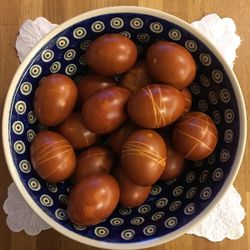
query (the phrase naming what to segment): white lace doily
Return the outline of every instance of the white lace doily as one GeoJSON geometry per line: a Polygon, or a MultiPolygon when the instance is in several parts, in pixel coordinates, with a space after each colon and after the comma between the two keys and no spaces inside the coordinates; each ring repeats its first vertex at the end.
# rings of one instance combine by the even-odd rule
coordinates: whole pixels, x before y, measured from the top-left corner
{"type": "MultiPolygon", "coordinates": [[[[225,238],[234,239],[240,238],[244,233],[244,228],[241,222],[245,218],[245,213],[244,209],[241,205],[241,197],[232,185],[228,190],[223,198],[204,220],[196,225],[186,233],[204,237],[212,241],[220,241],[225,238]]],[[[233,68],[233,64],[236,57],[236,50],[241,42],[240,38],[236,33],[236,27],[234,21],[230,18],[221,18],[215,14],[211,14],[204,17],[199,21],[195,21],[191,25],[204,34],[214,43],[224,56],[231,68],[233,68]]],[[[12,183],[8,189],[8,197],[5,202],[3,207],[7,217],[6,221],[10,230],[17,232],[24,230],[27,234],[32,235],[38,234],[43,230],[51,228],[36,215],[26,203],[18,191],[14,183],[12,183]]],[[[28,53],[40,39],[57,25],[51,23],[43,17],[39,17],[35,21],[27,20],[21,27],[16,42],[16,48],[20,61],[22,61],[28,53]]]]}
{"type": "Polygon", "coordinates": [[[239,46],[241,42],[240,37],[236,33],[236,26],[232,18],[221,18],[216,14],[209,14],[204,17],[199,21],[192,22],[191,25],[192,26],[199,31],[204,35],[212,42],[225,58],[231,69],[232,69],[236,56],[236,50],[239,46]]]}
{"type": "Polygon", "coordinates": [[[231,186],[226,193],[223,198],[209,214],[199,223],[186,233],[204,237],[211,241],[215,241],[214,242],[223,240],[225,238],[233,239],[237,239],[241,237],[244,233],[244,228],[241,222],[245,218],[245,213],[244,209],[241,205],[241,198],[239,194],[235,188],[231,186]]]}
{"type": "Polygon", "coordinates": [[[8,188],[8,197],[4,203],[3,208],[6,214],[8,215],[6,221],[7,224],[10,229],[11,230],[15,232],[19,232],[23,230],[29,235],[35,235],[39,234],[42,230],[45,230],[50,228],[50,226],[48,225],[36,215],[23,198],[20,194],[15,184],[13,182],[8,188]]]}
{"type": "Polygon", "coordinates": [[[16,41],[16,48],[19,59],[22,62],[31,49],[32,49],[39,40],[57,26],[59,26],[57,24],[53,24],[46,19],[42,17],[39,17],[33,21],[32,20],[28,20],[23,23],[19,30],[19,34],[16,41]]]}

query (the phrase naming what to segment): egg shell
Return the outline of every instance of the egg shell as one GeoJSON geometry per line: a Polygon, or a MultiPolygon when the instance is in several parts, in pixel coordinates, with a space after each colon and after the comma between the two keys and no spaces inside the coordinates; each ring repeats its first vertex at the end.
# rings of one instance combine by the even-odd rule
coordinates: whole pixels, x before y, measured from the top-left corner
{"type": "Polygon", "coordinates": [[[97,74],[93,73],[89,73],[81,78],[78,82],[77,84],[78,94],[78,99],[80,104],[84,104],[82,103],[86,100],[93,94],[99,90],[108,87],[117,85],[116,84],[116,83],[112,77],[107,77],[97,74]]]}
{"type": "Polygon", "coordinates": [[[55,126],[59,124],[66,119],[71,112],[72,112],[77,100],[77,88],[75,84],[71,78],[65,75],[61,74],[51,74],[43,79],[39,84],[35,92],[34,99],[34,110],[36,118],[46,126],[55,126]]]}
{"type": "Polygon", "coordinates": [[[137,59],[138,52],[136,46],[133,41],[126,37],[120,34],[104,34],[93,41],[88,48],[86,52],[86,61],[90,68],[91,68],[96,72],[102,75],[107,76],[111,76],[123,73],[129,70],[135,63],[137,59]]]}
{"type": "Polygon", "coordinates": [[[207,157],[212,153],[216,146],[218,139],[218,134],[216,126],[210,117],[204,113],[197,111],[193,112],[190,112],[181,117],[175,125],[173,133],[173,141],[176,151],[183,155],[185,159],[196,161],[201,160],[207,157]]]}
{"type": "Polygon", "coordinates": [[[113,164],[114,160],[113,153],[112,155],[111,151],[104,147],[100,146],[93,146],[86,149],[77,156],[77,161],[75,170],[73,176],[74,183],[78,183],[79,181],[88,175],[89,175],[93,173],[104,172],[109,173],[110,170],[113,164]]]}
{"type": "Polygon", "coordinates": [[[75,153],[71,145],[64,137],[57,133],[52,131],[43,131],[38,133],[32,142],[30,151],[32,164],[34,168],[40,177],[52,183],[58,183],[63,181],[70,177],[73,173],[76,165],[76,158],[75,153]]]}
{"type": "Polygon", "coordinates": [[[130,135],[139,128],[139,127],[130,121],[127,121],[121,125],[118,129],[112,132],[109,138],[109,142],[108,142],[114,152],[119,155],[121,153],[122,147],[124,143],[128,137],[130,135]]]}
{"type": "Polygon", "coordinates": [[[188,89],[190,88],[185,88],[181,90],[182,95],[183,94],[185,101],[185,106],[184,113],[185,113],[189,112],[192,106],[192,95],[190,90],[188,89]]]}
{"type": "Polygon", "coordinates": [[[132,95],[134,93],[143,87],[152,83],[152,80],[147,68],[146,63],[145,61],[139,61],[128,71],[123,75],[121,79],[120,86],[121,86],[129,90],[132,95]]]}
{"type": "Polygon", "coordinates": [[[84,123],[87,128],[92,131],[98,134],[105,134],[111,132],[116,129],[127,119],[126,110],[126,106],[128,99],[130,95],[129,91],[122,87],[114,86],[115,87],[110,87],[102,89],[95,93],[89,98],[85,102],[82,107],[81,115],[84,123]]]}
{"type": "Polygon", "coordinates": [[[75,113],[71,113],[57,128],[57,131],[65,137],[71,144],[75,149],[79,149],[88,147],[88,146],[92,145],[97,141],[98,137],[98,135],[86,128],[83,123],[81,116],[81,114],[77,112],[73,112],[75,113]]]}
{"type": "Polygon", "coordinates": [[[149,71],[153,78],[159,81],[159,82],[167,84],[181,90],[191,84],[195,77],[196,73],[196,64],[190,52],[179,44],[172,42],[164,41],[160,41],[153,44],[148,48],[147,53],[147,66],[149,71]]]}
{"type": "Polygon", "coordinates": [[[164,141],[159,134],[152,130],[146,129],[141,129],[136,131],[128,137],[122,148],[121,159],[121,163],[125,172],[130,179],[135,183],[139,185],[145,186],[149,186],[153,184],[158,180],[162,173],[166,165],[167,149],[164,141]]]}
{"type": "Polygon", "coordinates": [[[167,145],[166,143],[167,149],[167,156],[166,165],[162,174],[160,178],[162,180],[172,180],[178,177],[183,172],[185,164],[184,157],[179,153],[168,143],[167,145]]]}
{"type": "Polygon", "coordinates": [[[185,102],[184,97],[179,90],[173,87],[167,85],[159,84],[152,84],[154,85],[149,85],[143,88],[138,91],[129,99],[128,104],[128,114],[132,121],[142,127],[147,128],[159,128],[164,127],[172,123],[177,120],[184,111],[185,106],[185,102]]]}
{"type": "Polygon", "coordinates": [[[74,224],[82,226],[87,226],[94,225],[99,223],[105,219],[113,212],[117,205],[119,200],[120,192],[119,185],[113,176],[105,173],[96,173],[87,176],[81,180],[78,184],[74,186],[70,194],[68,204],[67,210],[69,218],[74,224]]]}
{"type": "Polygon", "coordinates": [[[142,186],[138,185],[131,181],[124,171],[121,166],[118,166],[115,171],[114,176],[118,182],[120,187],[120,197],[119,202],[122,206],[126,207],[131,208],[137,207],[144,203],[148,196],[149,196],[151,189],[151,185],[149,186],[142,186]]]}

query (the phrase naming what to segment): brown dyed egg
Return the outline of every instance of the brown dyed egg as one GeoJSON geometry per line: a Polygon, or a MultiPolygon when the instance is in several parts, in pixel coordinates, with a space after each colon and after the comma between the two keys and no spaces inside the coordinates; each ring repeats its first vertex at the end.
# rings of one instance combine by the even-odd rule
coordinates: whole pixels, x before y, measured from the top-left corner
{"type": "Polygon", "coordinates": [[[167,145],[166,143],[167,149],[167,156],[166,165],[162,174],[160,178],[162,180],[171,180],[176,178],[183,172],[184,168],[184,156],[174,150],[172,146],[171,147],[169,143],[167,145]]]}
{"type": "Polygon", "coordinates": [[[43,131],[38,133],[32,142],[31,147],[31,158],[32,164],[34,168],[40,177],[52,183],[56,183],[61,182],[65,180],[70,177],[73,173],[76,165],[76,157],[73,149],[71,145],[64,137],[57,133],[52,131],[43,131]]]}
{"type": "Polygon", "coordinates": [[[65,120],[72,111],[76,103],[77,99],[77,88],[75,84],[72,79],[65,75],[61,74],[51,74],[43,79],[37,88],[35,92],[34,101],[34,107],[35,115],[39,121],[41,121],[44,125],[49,126],[55,126],[65,120]]]}
{"type": "Polygon", "coordinates": [[[184,110],[185,104],[184,98],[180,91],[170,86],[166,85],[155,84],[153,85],[149,85],[143,88],[138,91],[129,99],[128,106],[128,114],[132,121],[142,127],[149,128],[160,128],[170,124],[177,120],[184,110]]]}
{"type": "Polygon", "coordinates": [[[151,190],[151,185],[149,186],[142,186],[138,185],[131,181],[124,171],[121,166],[118,166],[115,171],[114,176],[118,182],[120,187],[120,197],[119,201],[122,206],[130,208],[136,207],[144,203],[147,198],[148,197],[151,190]]]}
{"type": "Polygon", "coordinates": [[[217,143],[218,139],[218,134],[216,126],[210,117],[204,113],[196,111],[198,112],[191,112],[187,113],[179,119],[174,128],[173,135],[173,143],[175,148],[179,153],[183,155],[185,159],[191,160],[195,161],[204,159],[212,153],[217,143]]]}
{"type": "Polygon", "coordinates": [[[172,86],[180,90],[188,86],[192,82],[195,77],[196,73],[196,65],[194,60],[190,52],[180,45],[176,43],[165,41],[161,41],[151,45],[147,51],[147,66],[149,71],[153,78],[161,82],[172,86]]]}
{"type": "Polygon", "coordinates": [[[114,87],[110,87],[102,89],[95,93],[89,98],[85,102],[83,105],[81,114],[84,123],[87,128],[92,131],[98,134],[103,134],[108,133],[118,128],[127,118],[125,112],[127,101],[130,95],[129,91],[121,87],[115,86],[114,87]]]}
{"type": "Polygon", "coordinates": [[[116,207],[118,203],[120,194],[119,186],[117,182],[114,177],[108,174],[104,173],[96,173],[87,176],[80,181],[76,186],[74,186],[69,197],[68,205],[67,209],[68,215],[70,219],[74,224],[82,226],[88,226],[98,224],[110,215],[116,207]]]}
{"type": "Polygon", "coordinates": [[[89,47],[86,52],[86,61],[90,68],[96,72],[102,75],[106,76],[110,76],[123,73],[127,71],[135,64],[137,57],[137,49],[135,44],[128,38],[120,34],[104,34],[93,41],[89,47]]]}
{"type": "Polygon", "coordinates": [[[137,63],[136,63],[131,69],[122,76],[120,86],[121,86],[129,90],[132,94],[143,87],[152,83],[152,80],[147,69],[146,63],[145,61],[141,61],[137,63]]]}
{"type": "Polygon", "coordinates": [[[84,148],[94,144],[97,140],[98,139],[98,135],[87,129],[84,125],[80,113],[74,112],[69,115],[67,119],[60,124],[57,129],[57,131],[61,134],[70,142],[72,146],[76,149],[84,148]]]}
{"type": "Polygon", "coordinates": [[[121,158],[121,162],[125,172],[130,179],[136,184],[145,186],[149,186],[156,182],[161,175],[165,167],[166,163],[167,151],[165,143],[159,134],[152,130],[146,129],[141,129],[136,131],[128,137],[122,148],[121,158]]]}
{"type": "Polygon", "coordinates": [[[181,90],[182,95],[183,94],[185,101],[185,106],[184,113],[186,113],[190,111],[192,104],[192,96],[191,91],[187,88],[185,88],[181,90]]]}
{"type": "Polygon", "coordinates": [[[80,180],[88,175],[93,173],[104,172],[108,173],[110,170],[113,163],[113,156],[112,154],[107,148],[99,146],[93,146],[86,149],[81,153],[79,155],[78,154],[76,167],[73,175],[73,179],[75,183],[79,182],[80,180]]]}
{"type": "Polygon", "coordinates": [[[82,77],[77,84],[78,91],[78,95],[79,103],[81,104],[87,99],[94,93],[101,89],[112,86],[114,86],[117,84],[116,83],[113,78],[109,77],[102,76],[94,73],[90,73],[82,77]]]}
{"type": "Polygon", "coordinates": [[[124,143],[128,137],[130,135],[139,128],[138,127],[138,126],[133,123],[129,121],[126,121],[125,123],[121,125],[118,129],[112,132],[109,139],[109,144],[114,152],[117,154],[120,154],[121,152],[122,147],[124,143]]]}

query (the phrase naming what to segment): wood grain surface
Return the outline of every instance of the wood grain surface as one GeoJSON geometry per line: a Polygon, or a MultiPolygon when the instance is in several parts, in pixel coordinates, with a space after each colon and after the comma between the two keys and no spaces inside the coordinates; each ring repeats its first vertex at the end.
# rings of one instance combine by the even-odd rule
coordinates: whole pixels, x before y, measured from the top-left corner
{"type": "MultiPolygon", "coordinates": [[[[189,22],[200,19],[205,15],[211,13],[216,13],[223,17],[232,17],[236,24],[238,33],[242,39],[242,43],[240,47],[237,51],[238,58],[236,60],[234,69],[243,91],[248,113],[250,106],[250,13],[250,1],[248,0],[179,0],[143,0],[78,0],[0,0],[0,111],[2,115],[4,101],[10,82],[19,64],[14,46],[19,27],[27,19],[34,19],[39,16],[43,16],[52,22],[59,23],[86,11],[103,7],[121,5],[130,5],[150,7],[170,13],[189,22]]],[[[6,198],[7,192],[7,188],[12,181],[7,168],[1,144],[0,154],[0,235],[0,250],[92,250],[97,249],[73,241],[51,229],[43,232],[35,237],[27,236],[24,232],[16,233],[11,232],[6,225],[6,216],[2,208],[3,203],[6,198]]],[[[249,164],[250,152],[249,140],[248,140],[242,165],[234,184],[242,197],[242,203],[246,211],[247,215],[243,222],[245,229],[245,233],[243,237],[237,240],[230,240],[226,239],[221,242],[213,243],[203,238],[190,235],[185,235],[177,239],[166,244],[151,248],[154,250],[200,250],[206,249],[213,250],[217,249],[224,250],[250,250],[250,168],[249,164]]]]}

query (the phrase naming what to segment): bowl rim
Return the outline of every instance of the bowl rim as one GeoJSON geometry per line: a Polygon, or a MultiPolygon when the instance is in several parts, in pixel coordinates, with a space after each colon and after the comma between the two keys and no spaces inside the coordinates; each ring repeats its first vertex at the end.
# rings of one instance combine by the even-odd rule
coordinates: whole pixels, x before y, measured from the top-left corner
{"type": "Polygon", "coordinates": [[[139,249],[151,247],[165,243],[174,239],[182,235],[199,222],[212,210],[225,194],[228,188],[233,182],[239,170],[243,157],[245,148],[247,133],[247,124],[245,103],[239,83],[233,71],[232,71],[222,55],[212,43],[204,36],[196,30],[187,22],[179,18],[165,12],[149,8],[137,6],[116,6],[114,7],[109,7],[92,10],[79,15],[64,22],[55,28],[40,40],[30,52],[18,68],[11,82],[5,101],[2,119],[2,137],[4,153],[8,168],[12,178],[22,196],[36,214],[54,229],[67,237],[82,243],[99,248],[112,249],[139,249]],[[221,189],[213,200],[198,216],[182,227],[167,235],[148,240],[144,240],[139,242],[126,243],[114,243],[103,241],[94,240],[78,234],[64,227],[55,221],[44,212],[36,203],[32,198],[24,186],[19,177],[18,173],[11,155],[10,144],[8,129],[9,120],[12,97],[15,92],[16,87],[25,69],[36,54],[48,41],[65,29],[83,20],[93,17],[106,14],[114,14],[116,13],[135,13],[151,15],[174,23],[187,30],[209,47],[212,52],[222,64],[225,71],[233,84],[232,85],[237,101],[239,112],[239,118],[240,122],[239,127],[239,141],[235,159],[234,158],[232,170],[221,189]]]}

